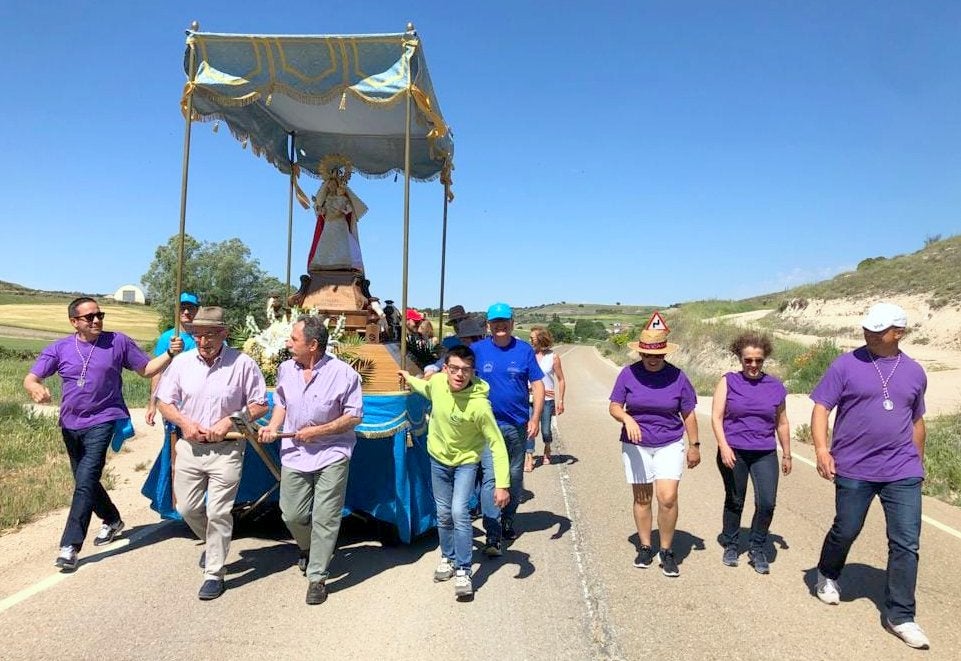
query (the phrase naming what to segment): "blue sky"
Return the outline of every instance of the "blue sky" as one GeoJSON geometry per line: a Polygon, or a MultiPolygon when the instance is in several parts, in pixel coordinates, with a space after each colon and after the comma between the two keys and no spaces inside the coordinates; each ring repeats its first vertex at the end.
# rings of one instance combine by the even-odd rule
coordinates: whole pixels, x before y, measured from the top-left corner
{"type": "MultiPolygon", "coordinates": [[[[400,32],[411,19],[421,35],[442,110],[456,133],[455,201],[450,208],[447,301],[479,309],[498,299],[524,306],[559,300],[663,304],[699,298],[739,298],[829,277],[866,257],[916,251],[930,235],[959,233],[961,219],[961,2],[708,2],[336,2],[289,3],[205,2],[7,2],[0,9],[7,100],[0,140],[0,225],[19,240],[5,251],[0,278],[38,288],[108,292],[145,274],[155,250],[178,229],[183,123],[178,106],[183,83],[184,28],[195,18],[205,31],[253,33],[339,33],[400,32]]],[[[241,237],[267,272],[285,278],[287,185],[285,177],[210,124],[194,125],[187,230],[202,241],[241,237]]],[[[402,180],[353,178],[352,185],[372,210],[361,223],[362,249],[375,296],[400,299],[402,180]]],[[[411,303],[436,307],[439,287],[441,187],[436,182],[412,185],[411,303]]],[[[305,211],[295,215],[294,280],[306,256],[314,221],[305,211]]]]}

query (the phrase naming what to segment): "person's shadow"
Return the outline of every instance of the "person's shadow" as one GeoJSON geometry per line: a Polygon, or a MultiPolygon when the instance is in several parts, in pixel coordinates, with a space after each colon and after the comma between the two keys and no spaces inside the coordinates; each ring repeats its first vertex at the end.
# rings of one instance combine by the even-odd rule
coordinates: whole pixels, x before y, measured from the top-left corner
{"type": "Polygon", "coordinates": [[[157,523],[138,525],[124,530],[122,535],[114,542],[101,548],[102,550],[90,555],[84,556],[79,559],[78,566],[98,563],[111,557],[126,554],[170,539],[183,538],[193,538],[193,534],[185,524],[172,521],[161,521],[157,523]],[[130,542],[122,546],[117,545],[126,539],[130,542]]]}
{"type": "MultiPolygon", "coordinates": [[[[772,563],[776,561],[779,549],[786,550],[790,548],[788,542],[781,536],[777,534],[769,532],[767,540],[763,548],[767,560],[772,563]]],[[[739,530],[738,537],[738,551],[739,555],[748,552],[750,547],[750,529],[742,526],[739,530]]],[[[723,546],[720,533],[716,539],[719,546],[723,546]]]]}
{"type": "Polygon", "coordinates": [[[560,453],[558,454],[553,454],[549,463],[545,463],[542,458],[538,460],[537,468],[538,467],[553,465],[557,466],[564,465],[569,466],[579,462],[579,460],[576,456],[564,453],[560,453]]]}
{"type": "MultiPolygon", "coordinates": [[[[501,557],[495,558],[489,558],[483,557],[478,569],[472,576],[472,584],[475,591],[483,586],[491,575],[500,570],[507,565],[517,565],[517,570],[513,579],[526,579],[535,572],[535,567],[531,561],[528,553],[505,546],[501,557]]],[[[475,558],[480,553],[479,548],[475,553],[475,558]]]]}
{"type": "MultiPolygon", "coordinates": [[[[848,602],[853,601],[867,597],[874,605],[883,617],[885,610],[885,589],[887,581],[886,570],[859,563],[846,564],[839,582],[840,586],[841,602],[848,602]]],[[[818,568],[816,566],[803,571],[803,580],[811,595],[816,597],[816,591],[818,568]]]]}
{"type": "MultiPolygon", "coordinates": [[[[690,555],[693,550],[702,551],[706,549],[704,539],[680,529],[676,529],[674,535],[673,542],[671,547],[674,552],[675,559],[679,565],[690,555]]],[[[626,539],[634,548],[636,553],[640,553],[640,541],[637,533],[635,532],[626,539]]],[[[658,530],[652,531],[651,547],[657,552],[660,548],[660,536],[658,530]]]]}
{"type": "Polygon", "coordinates": [[[554,540],[559,539],[572,528],[570,518],[543,510],[537,511],[525,511],[517,513],[515,519],[516,528],[521,534],[550,529],[557,526],[557,530],[552,534],[550,539],[554,540]]]}

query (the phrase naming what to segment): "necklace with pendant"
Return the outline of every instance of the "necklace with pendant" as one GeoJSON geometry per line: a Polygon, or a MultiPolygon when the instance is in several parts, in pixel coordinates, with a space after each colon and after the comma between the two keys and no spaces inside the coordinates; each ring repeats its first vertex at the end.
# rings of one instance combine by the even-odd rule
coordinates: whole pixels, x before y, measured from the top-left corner
{"type": "Polygon", "coordinates": [[[889,394],[888,385],[896,370],[900,363],[902,354],[899,352],[893,368],[886,378],[882,374],[881,370],[876,361],[872,352],[868,350],[869,355],[874,366],[878,374],[882,387],[882,408],[887,411],[892,411],[894,408],[894,403],[889,394]]]}
{"type": "Polygon", "coordinates": [[[81,360],[82,364],[81,372],[76,385],[81,389],[83,389],[86,382],[86,378],[87,368],[95,348],[99,342],[100,335],[98,335],[91,347],[85,359],[80,351],[78,335],[75,335],[75,346],[77,353],[81,360]]]}

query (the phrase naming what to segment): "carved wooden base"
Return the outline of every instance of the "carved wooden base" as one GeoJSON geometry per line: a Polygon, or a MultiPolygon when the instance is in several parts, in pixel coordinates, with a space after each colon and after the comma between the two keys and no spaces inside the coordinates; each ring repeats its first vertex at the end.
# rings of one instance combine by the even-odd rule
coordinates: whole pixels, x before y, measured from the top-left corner
{"type": "Polygon", "coordinates": [[[365,289],[363,274],[349,271],[313,271],[306,275],[302,275],[300,289],[288,299],[289,305],[309,309],[316,308],[321,315],[335,319],[343,314],[346,318],[346,330],[355,332],[369,342],[375,342],[380,338],[373,339],[368,329],[372,316],[376,324],[377,315],[370,310],[370,301],[365,289]]]}

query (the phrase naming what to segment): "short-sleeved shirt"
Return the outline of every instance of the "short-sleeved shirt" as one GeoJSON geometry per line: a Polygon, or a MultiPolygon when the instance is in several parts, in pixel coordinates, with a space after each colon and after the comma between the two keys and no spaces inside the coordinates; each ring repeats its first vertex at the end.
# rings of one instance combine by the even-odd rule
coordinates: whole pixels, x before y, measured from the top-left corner
{"type": "MultiPolygon", "coordinates": [[[[170,342],[174,335],[174,329],[169,329],[160,335],[156,342],[154,350],[154,355],[159,356],[167,352],[170,346],[170,342]]],[[[183,352],[196,348],[196,342],[191,333],[181,332],[180,336],[184,343],[183,352]]]]}
{"type": "Polygon", "coordinates": [[[186,417],[204,427],[210,427],[225,417],[239,411],[249,404],[266,404],[266,384],[261,370],[251,357],[229,346],[224,346],[212,365],[208,365],[196,349],[179,354],[171,361],[158,386],[156,396],[158,400],[175,406],[186,417]]]}
{"type": "MultiPolygon", "coordinates": [[[[649,447],[663,447],[683,438],[684,430],[682,415],[694,410],[697,402],[695,390],[685,374],[674,365],[666,362],[662,369],[655,372],[649,371],[638,361],[622,369],[616,380],[609,400],[624,406],[626,411],[639,425],[641,432],[641,441],[637,444],[649,447]]],[[[634,443],[628,439],[626,429],[622,427],[620,438],[622,443],[634,443]]]]}
{"type": "Polygon", "coordinates": [[[137,372],[143,371],[150,359],[132,339],[122,333],[103,331],[93,344],[82,341],[75,334],[56,341],[43,350],[30,371],[42,380],[57,373],[63,382],[59,419],[62,427],[75,430],[130,417],[122,395],[122,372],[124,368],[137,372]],[[78,384],[83,368],[83,362],[89,359],[82,389],[78,384]]]}
{"type": "Polygon", "coordinates": [[[490,387],[489,397],[496,420],[499,424],[514,425],[526,425],[530,418],[530,407],[528,393],[528,383],[542,380],[544,375],[537,363],[535,353],[531,345],[512,336],[506,347],[498,347],[492,338],[486,338],[469,345],[475,355],[475,371],[478,376],[486,381],[490,387]]]}
{"type": "Polygon", "coordinates": [[[813,401],[829,410],[837,407],[831,449],[838,475],[853,479],[883,482],[924,476],[923,462],[913,440],[914,422],[922,418],[925,412],[924,396],[927,384],[926,375],[920,365],[902,352],[898,356],[873,358],[865,346],[842,355],[831,364],[810,396],[813,401]],[[888,379],[887,389],[894,408],[889,411],[883,407],[882,377],[888,379]]]}
{"type": "Polygon", "coordinates": [[[742,372],[730,372],[725,375],[727,390],[723,422],[724,435],[730,447],[737,449],[759,451],[776,449],[775,432],[777,424],[777,409],[785,403],[787,392],[782,382],[775,377],[765,373],[756,379],[747,378],[742,372]]]}
{"type": "MultiPolygon", "coordinates": [[[[363,418],[363,406],[361,380],[357,372],[346,363],[328,353],[313,367],[313,374],[309,382],[304,382],[304,368],[292,359],[284,362],[278,368],[276,402],[286,410],[283,432],[292,433],[309,426],[325,424],[346,415],[363,418]]],[[[343,459],[349,459],[356,442],[356,433],[351,429],[338,434],[323,436],[308,442],[302,442],[292,438],[282,438],[281,459],[283,466],[301,472],[314,472],[343,459]]]]}

